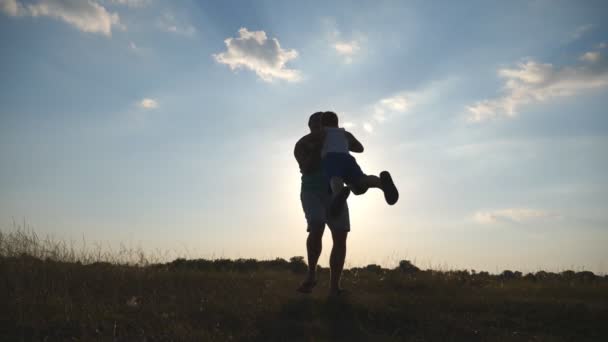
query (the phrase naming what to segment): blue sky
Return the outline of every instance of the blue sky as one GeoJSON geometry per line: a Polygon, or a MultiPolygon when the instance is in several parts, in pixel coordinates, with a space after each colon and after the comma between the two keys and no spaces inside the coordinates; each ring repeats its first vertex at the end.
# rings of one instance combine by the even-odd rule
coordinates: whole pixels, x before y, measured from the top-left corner
{"type": "MultiPolygon", "coordinates": [[[[356,157],[368,174],[390,169],[402,194],[398,205],[387,207],[378,191],[350,199],[352,228],[347,265],[375,263],[391,266],[405,257],[424,267],[461,268],[493,271],[583,268],[602,273],[608,272],[608,152],[608,45],[608,27],[603,19],[608,8],[602,1],[535,1],[443,3],[424,1],[315,2],[275,1],[216,1],[94,0],[0,0],[0,161],[0,223],[7,228],[24,218],[39,234],[116,245],[120,243],[196,256],[274,258],[305,254],[305,223],[299,200],[299,173],[292,155],[293,144],[307,132],[307,116],[318,110],[336,110],[343,124],[363,142],[367,152],[356,157]]],[[[331,241],[327,235],[321,264],[326,264],[331,241]]]]}

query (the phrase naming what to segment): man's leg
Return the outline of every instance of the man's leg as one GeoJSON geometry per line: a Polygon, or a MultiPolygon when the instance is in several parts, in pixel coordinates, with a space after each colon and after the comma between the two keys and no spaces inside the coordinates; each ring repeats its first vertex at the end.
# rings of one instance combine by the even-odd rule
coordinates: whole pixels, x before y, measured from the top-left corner
{"type": "Polygon", "coordinates": [[[316,284],[316,272],[317,264],[322,248],[322,238],[325,226],[326,217],[325,216],[325,203],[327,194],[322,192],[312,191],[301,191],[301,200],[307,223],[308,236],[306,241],[306,245],[308,260],[308,273],[304,282],[298,287],[297,291],[304,293],[310,293],[316,284]]]}
{"type": "Polygon", "coordinates": [[[310,227],[308,236],[306,241],[308,261],[308,271],[307,276],[305,282],[311,283],[316,281],[316,272],[318,260],[320,256],[322,249],[322,238],[324,230],[324,224],[319,224],[315,227],[310,227]]]}
{"type": "Polygon", "coordinates": [[[344,265],[346,253],[346,242],[348,231],[332,230],[333,247],[332,248],[330,258],[330,294],[332,295],[339,294],[341,290],[340,285],[340,280],[344,265]]]}

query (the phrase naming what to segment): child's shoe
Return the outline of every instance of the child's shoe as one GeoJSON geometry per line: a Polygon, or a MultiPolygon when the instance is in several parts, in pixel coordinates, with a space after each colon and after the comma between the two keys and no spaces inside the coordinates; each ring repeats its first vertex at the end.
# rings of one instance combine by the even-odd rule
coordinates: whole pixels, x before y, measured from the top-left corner
{"type": "Polygon", "coordinates": [[[383,171],[380,173],[380,177],[382,188],[386,202],[390,205],[394,205],[398,201],[399,195],[398,191],[395,185],[389,172],[387,171],[383,171]]]}

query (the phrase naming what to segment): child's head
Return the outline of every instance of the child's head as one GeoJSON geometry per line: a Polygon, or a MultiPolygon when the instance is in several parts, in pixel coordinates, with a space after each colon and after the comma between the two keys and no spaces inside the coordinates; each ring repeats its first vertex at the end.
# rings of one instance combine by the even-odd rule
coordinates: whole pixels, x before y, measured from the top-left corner
{"type": "Polygon", "coordinates": [[[336,113],[329,111],[327,111],[323,113],[322,120],[322,125],[326,127],[338,127],[338,117],[336,113]]]}

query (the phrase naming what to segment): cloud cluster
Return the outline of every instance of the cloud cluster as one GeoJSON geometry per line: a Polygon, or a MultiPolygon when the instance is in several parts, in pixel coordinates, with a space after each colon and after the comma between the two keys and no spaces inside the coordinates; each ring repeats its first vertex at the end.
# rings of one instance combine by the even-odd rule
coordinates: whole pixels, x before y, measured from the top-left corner
{"type": "Polygon", "coordinates": [[[608,85],[608,64],[603,62],[600,52],[589,52],[580,57],[585,63],[581,65],[563,67],[559,68],[547,63],[541,63],[531,60],[520,63],[516,68],[506,68],[498,70],[498,74],[504,81],[503,96],[493,99],[479,101],[467,107],[470,122],[478,122],[501,116],[514,117],[521,106],[532,103],[545,101],[557,97],[570,96],[582,91],[602,87],[608,85]]]}
{"type": "Polygon", "coordinates": [[[534,220],[539,220],[552,218],[556,218],[559,216],[540,210],[521,208],[510,208],[506,209],[486,211],[479,211],[474,214],[473,219],[477,222],[483,224],[492,224],[501,222],[514,223],[522,223],[534,220]]]}
{"type": "Polygon", "coordinates": [[[125,28],[121,24],[118,14],[108,12],[103,6],[96,2],[91,0],[40,0],[34,3],[25,4],[17,0],[0,0],[0,10],[11,16],[51,17],[63,21],[84,32],[95,33],[111,36],[113,26],[120,28],[125,28]]]}
{"type": "Polygon", "coordinates": [[[246,28],[241,28],[238,32],[240,37],[234,38],[227,38],[225,41],[227,51],[213,56],[217,62],[228,65],[232,71],[241,68],[245,68],[253,71],[264,81],[271,82],[276,79],[280,79],[292,82],[301,80],[300,71],[286,68],[286,63],[291,60],[296,58],[298,54],[296,50],[286,50],[282,49],[279,42],[276,38],[268,39],[264,31],[250,31],[246,28]]]}

